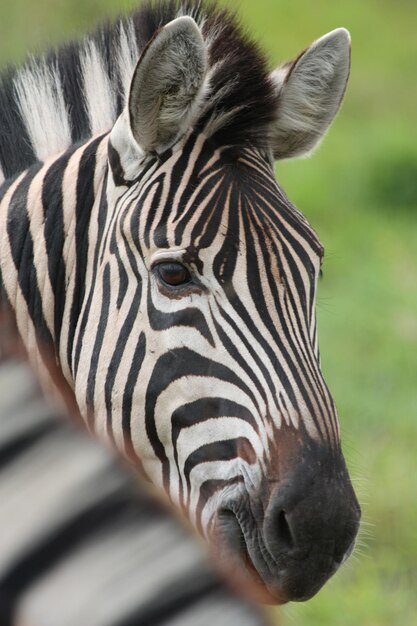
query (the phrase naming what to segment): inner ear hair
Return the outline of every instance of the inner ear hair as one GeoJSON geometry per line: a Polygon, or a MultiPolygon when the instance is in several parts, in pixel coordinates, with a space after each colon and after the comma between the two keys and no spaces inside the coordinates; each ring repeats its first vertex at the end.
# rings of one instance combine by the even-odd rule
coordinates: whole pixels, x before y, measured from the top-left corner
{"type": "Polygon", "coordinates": [[[337,113],[340,107],[346,87],[350,68],[350,35],[346,29],[340,28],[329,33],[315,42],[293,61],[280,67],[270,75],[276,86],[277,100],[277,119],[271,130],[271,141],[274,158],[279,159],[305,155],[312,151],[321,141],[337,113]]]}
{"type": "Polygon", "coordinates": [[[191,17],[185,16],[174,20],[162,28],[147,45],[136,67],[131,84],[128,106],[131,129],[135,139],[146,153],[157,152],[165,149],[188,128],[202,100],[204,79],[207,71],[207,51],[200,29],[191,17]]]}

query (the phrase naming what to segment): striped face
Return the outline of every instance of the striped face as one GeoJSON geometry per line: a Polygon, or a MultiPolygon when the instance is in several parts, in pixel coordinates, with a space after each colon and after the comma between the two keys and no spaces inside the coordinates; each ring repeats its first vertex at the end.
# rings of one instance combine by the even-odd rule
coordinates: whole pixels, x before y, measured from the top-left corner
{"type": "MultiPolygon", "coordinates": [[[[235,517],[232,524],[254,525],[254,541],[266,516],[276,488],[300,470],[317,473],[313,481],[339,482],[344,495],[353,498],[340,451],[336,412],[319,367],[315,318],[315,291],[323,249],[304,217],[293,207],[277,185],[270,162],[258,150],[213,148],[203,135],[192,134],[157,160],[149,159],[139,180],[129,185],[115,185],[111,170],[99,205],[107,211],[99,225],[102,234],[96,245],[96,271],[87,296],[89,312],[75,385],[80,408],[94,419],[94,430],[111,439],[120,448],[178,503],[205,535],[230,536],[229,514],[236,516],[235,506],[248,518],[235,517]]],[[[356,530],[351,530],[340,555],[339,563],[351,543],[356,530]]],[[[284,514],[281,525],[292,535],[284,514]]]]}
{"type": "MultiPolygon", "coordinates": [[[[92,302],[85,337],[99,327],[103,334],[101,351],[105,353],[96,369],[108,371],[105,384],[86,405],[96,416],[95,428],[119,439],[130,435],[133,451],[155,483],[162,483],[173,499],[200,516],[204,512],[200,486],[206,481],[235,479],[243,462],[255,483],[264,475],[278,431],[284,426],[302,432],[325,445],[338,445],[338,427],[333,405],[318,366],[314,303],[317,277],[323,251],[315,233],[277,186],[270,163],[257,150],[224,150],[212,148],[202,135],[192,135],[159,161],[149,161],[149,173],[128,188],[114,186],[110,175],[106,192],[108,205],[115,197],[115,207],[108,218],[99,247],[98,274],[90,295],[92,302]],[[117,352],[120,357],[117,376],[108,364],[117,352]]],[[[85,391],[85,373],[81,368],[75,385],[85,391]]]]}

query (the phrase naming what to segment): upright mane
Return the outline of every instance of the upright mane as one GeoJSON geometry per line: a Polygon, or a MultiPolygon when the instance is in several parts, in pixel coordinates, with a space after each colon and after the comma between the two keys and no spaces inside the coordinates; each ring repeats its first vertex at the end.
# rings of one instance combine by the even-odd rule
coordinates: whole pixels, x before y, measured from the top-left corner
{"type": "Polygon", "coordinates": [[[110,130],[124,106],[134,68],[141,52],[157,31],[165,24],[182,15],[191,15],[200,26],[208,47],[209,69],[207,80],[207,104],[204,108],[204,125],[208,134],[226,144],[266,144],[268,127],[275,115],[276,105],[274,88],[269,78],[267,65],[257,46],[246,36],[233,13],[202,1],[160,0],[146,3],[128,17],[120,18],[113,24],[104,24],[80,41],[67,43],[39,57],[30,56],[21,67],[7,67],[0,75],[0,180],[11,177],[37,161],[41,161],[93,136],[110,130]]]}

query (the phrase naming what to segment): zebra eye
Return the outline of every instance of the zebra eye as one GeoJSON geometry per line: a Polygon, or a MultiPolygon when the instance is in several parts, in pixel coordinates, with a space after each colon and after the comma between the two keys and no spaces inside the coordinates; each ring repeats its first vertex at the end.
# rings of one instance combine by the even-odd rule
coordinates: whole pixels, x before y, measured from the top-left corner
{"type": "Polygon", "coordinates": [[[163,263],[159,263],[156,268],[159,276],[163,282],[171,286],[178,286],[186,284],[191,282],[191,276],[189,271],[186,267],[179,263],[175,262],[167,262],[163,263]]]}

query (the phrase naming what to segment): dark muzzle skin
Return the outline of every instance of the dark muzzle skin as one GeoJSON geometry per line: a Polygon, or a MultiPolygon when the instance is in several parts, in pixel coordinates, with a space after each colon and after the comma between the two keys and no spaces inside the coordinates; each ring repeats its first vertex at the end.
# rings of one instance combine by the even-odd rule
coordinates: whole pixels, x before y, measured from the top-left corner
{"type": "Polygon", "coordinates": [[[303,601],[313,597],[352,552],[359,527],[361,511],[352,486],[341,451],[326,451],[318,447],[313,450],[310,446],[303,449],[288,467],[281,468],[281,476],[267,476],[259,494],[245,493],[224,503],[217,516],[216,529],[220,542],[224,547],[229,569],[256,587],[255,597],[266,603],[280,604],[290,601],[303,601]]]}

